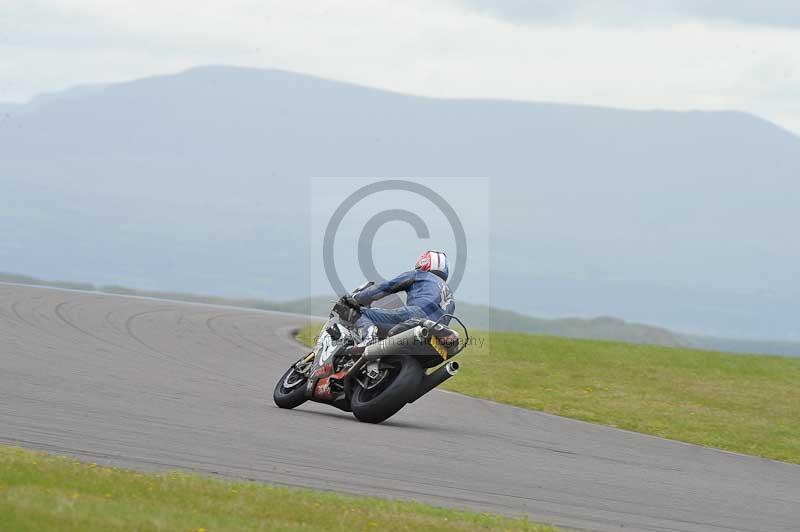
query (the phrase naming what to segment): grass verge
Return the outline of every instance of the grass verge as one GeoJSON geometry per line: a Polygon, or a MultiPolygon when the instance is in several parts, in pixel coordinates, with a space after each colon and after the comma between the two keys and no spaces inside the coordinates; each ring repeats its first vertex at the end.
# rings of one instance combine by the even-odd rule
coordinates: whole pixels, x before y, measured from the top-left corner
{"type": "Polygon", "coordinates": [[[146,530],[192,531],[245,530],[431,530],[438,531],[483,530],[556,531],[551,527],[535,524],[526,520],[441,509],[423,504],[344,496],[326,492],[272,486],[250,482],[228,482],[199,475],[174,472],[155,474],[105,467],[12,447],[0,446],[0,530],[28,531],[51,530],[69,531],[146,530]]]}
{"type": "MultiPolygon", "coordinates": [[[[457,377],[446,381],[443,388],[486,399],[667,438],[800,464],[800,363],[800,359],[773,356],[747,355],[601,341],[579,340],[511,333],[475,332],[477,341],[458,358],[462,368],[457,377]]],[[[310,345],[321,326],[311,324],[300,332],[299,339],[310,345]]]]}

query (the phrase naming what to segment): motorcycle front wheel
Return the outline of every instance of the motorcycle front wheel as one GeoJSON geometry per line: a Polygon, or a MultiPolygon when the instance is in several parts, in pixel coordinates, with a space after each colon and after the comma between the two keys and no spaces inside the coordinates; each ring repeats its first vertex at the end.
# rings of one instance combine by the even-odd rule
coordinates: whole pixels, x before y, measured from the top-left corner
{"type": "Polygon", "coordinates": [[[377,378],[359,378],[354,385],[352,394],[351,403],[352,412],[359,421],[370,423],[381,423],[402,409],[414,396],[422,381],[423,371],[416,359],[408,356],[401,357],[390,357],[381,361],[381,371],[377,378]]]}
{"type": "Polygon", "coordinates": [[[291,409],[301,405],[306,402],[305,391],[307,381],[307,377],[298,371],[294,365],[287,370],[287,371],[279,380],[275,387],[273,394],[274,403],[280,408],[291,409]]]}

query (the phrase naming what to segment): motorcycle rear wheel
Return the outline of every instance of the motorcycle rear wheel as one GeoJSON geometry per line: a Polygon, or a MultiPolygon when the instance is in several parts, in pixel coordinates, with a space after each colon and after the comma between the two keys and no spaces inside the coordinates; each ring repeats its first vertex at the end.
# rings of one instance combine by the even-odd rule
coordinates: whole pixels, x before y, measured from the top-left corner
{"type": "Polygon", "coordinates": [[[420,365],[416,359],[408,356],[391,357],[382,362],[386,364],[396,366],[385,376],[383,381],[374,386],[364,387],[358,381],[354,384],[351,402],[352,413],[360,421],[370,423],[381,423],[402,409],[414,396],[422,381],[423,371],[420,365]]]}

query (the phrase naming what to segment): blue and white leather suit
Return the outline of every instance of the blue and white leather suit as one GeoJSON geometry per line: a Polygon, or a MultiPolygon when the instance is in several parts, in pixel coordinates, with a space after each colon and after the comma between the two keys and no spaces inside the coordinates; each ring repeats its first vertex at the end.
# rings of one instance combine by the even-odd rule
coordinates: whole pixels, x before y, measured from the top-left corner
{"type": "MultiPolygon", "coordinates": [[[[434,273],[420,270],[410,270],[390,280],[379,283],[353,295],[357,302],[363,307],[388,295],[403,291],[407,294],[406,306],[392,309],[362,308],[357,325],[361,331],[367,331],[373,326],[377,326],[379,336],[385,336],[394,325],[413,318],[426,318],[436,321],[445,314],[454,314],[455,302],[452,292],[446,282],[434,273]]],[[[450,318],[445,318],[441,323],[448,324],[450,318]]]]}

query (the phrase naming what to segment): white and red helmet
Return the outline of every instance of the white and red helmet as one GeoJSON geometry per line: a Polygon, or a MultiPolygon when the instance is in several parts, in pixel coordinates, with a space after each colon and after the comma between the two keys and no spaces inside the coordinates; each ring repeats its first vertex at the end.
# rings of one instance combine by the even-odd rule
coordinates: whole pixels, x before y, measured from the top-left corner
{"type": "Polygon", "coordinates": [[[447,258],[445,253],[431,250],[432,251],[427,251],[420,255],[416,262],[415,267],[416,270],[428,271],[437,275],[446,281],[449,274],[449,270],[447,258]]]}

